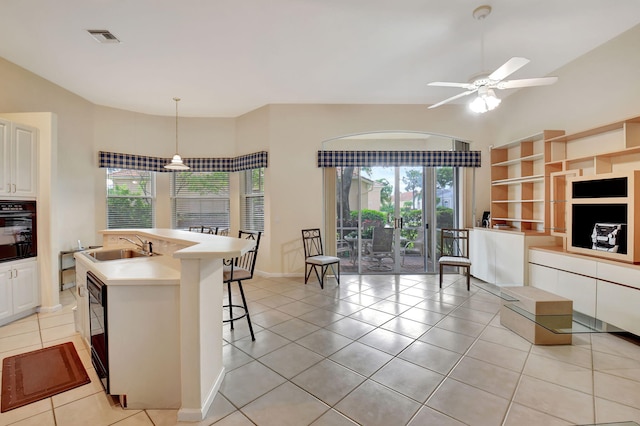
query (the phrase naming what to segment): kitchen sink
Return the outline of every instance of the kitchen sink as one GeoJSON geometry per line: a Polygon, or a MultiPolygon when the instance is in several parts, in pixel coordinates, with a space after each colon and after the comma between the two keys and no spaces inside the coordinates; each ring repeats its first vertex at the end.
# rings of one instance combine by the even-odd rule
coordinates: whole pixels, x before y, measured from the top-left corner
{"type": "Polygon", "coordinates": [[[148,253],[137,250],[131,249],[110,249],[112,250],[93,251],[95,252],[84,253],[94,261],[105,261],[125,259],[144,257],[156,256],[156,253],[148,253]]]}

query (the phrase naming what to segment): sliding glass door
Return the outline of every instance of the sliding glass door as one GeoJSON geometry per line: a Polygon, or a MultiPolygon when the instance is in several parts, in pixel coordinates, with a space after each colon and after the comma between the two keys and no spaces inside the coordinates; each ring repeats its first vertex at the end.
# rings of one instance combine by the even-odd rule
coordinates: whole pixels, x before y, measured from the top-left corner
{"type": "Polygon", "coordinates": [[[336,192],[338,253],[342,258],[341,266],[344,273],[435,273],[437,261],[437,237],[439,228],[454,226],[456,200],[455,169],[450,167],[338,167],[336,192]]]}

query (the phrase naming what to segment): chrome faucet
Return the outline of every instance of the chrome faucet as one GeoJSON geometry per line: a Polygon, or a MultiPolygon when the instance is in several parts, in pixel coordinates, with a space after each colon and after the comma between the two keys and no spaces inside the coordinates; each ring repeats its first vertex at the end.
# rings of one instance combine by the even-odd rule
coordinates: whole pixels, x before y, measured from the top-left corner
{"type": "Polygon", "coordinates": [[[148,254],[152,254],[152,242],[150,241],[143,240],[140,236],[136,235],[134,236],[141,242],[139,243],[138,243],[126,237],[120,237],[119,239],[128,241],[138,247],[144,253],[148,254]]]}

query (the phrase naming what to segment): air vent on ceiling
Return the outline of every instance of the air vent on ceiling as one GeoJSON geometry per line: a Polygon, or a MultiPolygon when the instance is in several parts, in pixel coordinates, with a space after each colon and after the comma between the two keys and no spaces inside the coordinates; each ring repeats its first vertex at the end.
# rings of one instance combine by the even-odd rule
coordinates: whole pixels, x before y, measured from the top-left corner
{"type": "Polygon", "coordinates": [[[120,40],[113,35],[110,31],[106,30],[87,30],[94,39],[100,43],[120,43],[120,40]]]}

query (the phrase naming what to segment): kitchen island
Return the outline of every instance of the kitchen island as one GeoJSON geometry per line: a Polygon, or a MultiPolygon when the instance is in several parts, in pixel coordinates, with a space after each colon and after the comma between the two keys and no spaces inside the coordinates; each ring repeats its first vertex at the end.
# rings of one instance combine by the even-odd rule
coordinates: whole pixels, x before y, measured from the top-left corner
{"type": "Polygon", "coordinates": [[[87,272],[91,271],[108,292],[104,329],[108,339],[108,351],[109,390],[112,395],[119,395],[123,407],[139,409],[178,409],[178,419],[182,421],[199,421],[204,418],[224,377],[224,368],[222,362],[222,259],[239,256],[252,248],[255,242],[234,238],[167,229],[120,229],[102,231],[104,248],[75,254],[77,264],[78,328],[87,346],[91,347],[91,328],[101,323],[89,310],[89,299],[87,291],[87,272]],[[155,255],[99,261],[89,255],[93,252],[117,249],[138,249],[133,243],[142,240],[150,243],[155,255]]]}

